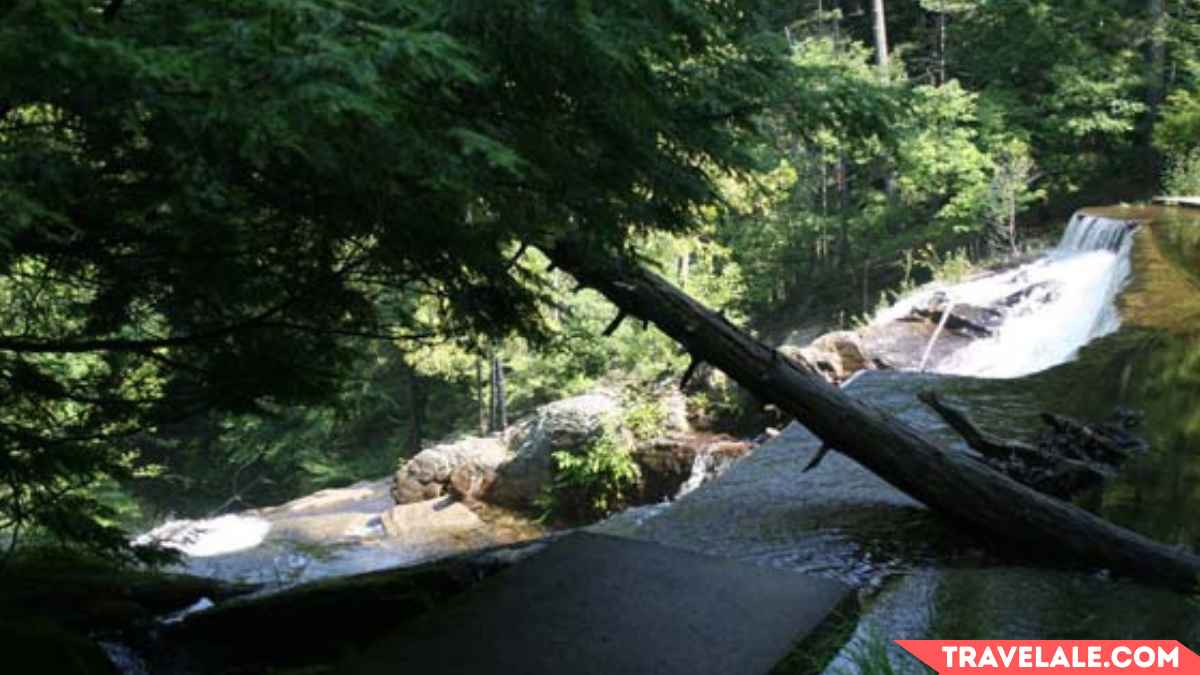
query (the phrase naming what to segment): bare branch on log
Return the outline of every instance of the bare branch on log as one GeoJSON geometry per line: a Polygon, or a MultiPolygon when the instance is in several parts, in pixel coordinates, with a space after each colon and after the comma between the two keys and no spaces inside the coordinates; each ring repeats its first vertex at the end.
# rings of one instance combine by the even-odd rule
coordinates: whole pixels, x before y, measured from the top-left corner
{"type": "Polygon", "coordinates": [[[697,359],[693,359],[684,373],[679,384],[680,389],[685,389],[695,374],[698,368],[703,362],[697,359]]]}
{"type": "Polygon", "coordinates": [[[604,330],[601,334],[605,337],[610,337],[615,333],[628,315],[626,311],[620,310],[617,315],[612,321],[604,330]]]}
{"type": "Polygon", "coordinates": [[[811,461],[806,465],[802,471],[803,473],[807,473],[817,467],[825,457],[831,449],[829,445],[825,444],[822,444],[815,454],[811,461]]]}

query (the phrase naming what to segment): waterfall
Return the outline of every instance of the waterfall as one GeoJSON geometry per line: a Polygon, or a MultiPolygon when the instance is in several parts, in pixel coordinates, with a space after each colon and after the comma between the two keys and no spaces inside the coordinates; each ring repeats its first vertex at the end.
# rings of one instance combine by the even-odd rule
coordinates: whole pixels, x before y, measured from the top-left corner
{"type": "Polygon", "coordinates": [[[711,445],[698,451],[695,456],[688,479],[682,484],[675,495],[675,499],[682,497],[697,489],[704,484],[719,477],[731,466],[737,461],[737,457],[713,452],[711,445]]]}
{"type": "Polygon", "coordinates": [[[1056,251],[1065,254],[1101,250],[1119,252],[1129,237],[1132,227],[1130,222],[1090,214],[1080,211],[1073,215],[1056,251]]]}
{"type": "Polygon", "coordinates": [[[997,295],[1013,291],[1015,287],[1048,289],[1046,294],[1030,294],[1006,310],[1006,319],[993,337],[976,341],[958,353],[940,368],[941,372],[988,377],[1019,377],[1049,368],[1074,358],[1079,349],[1092,340],[1116,331],[1121,323],[1115,300],[1130,275],[1131,222],[1078,212],[1073,216],[1058,246],[1041,259],[1014,272],[983,280],[996,286],[997,295]]]}
{"type": "Polygon", "coordinates": [[[1129,278],[1133,222],[1080,212],[1073,215],[1059,244],[1036,261],[1015,269],[954,285],[932,284],[877,315],[875,323],[894,321],[910,314],[913,308],[927,304],[934,294],[941,294],[948,302],[995,310],[1003,315],[1003,322],[991,337],[977,340],[933,368],[936,372],[983,377],[1011,378],[1031,374],[1070,360],[1085,343],[1117,330],[1120,321],[1115,299],[1129,278]]]}

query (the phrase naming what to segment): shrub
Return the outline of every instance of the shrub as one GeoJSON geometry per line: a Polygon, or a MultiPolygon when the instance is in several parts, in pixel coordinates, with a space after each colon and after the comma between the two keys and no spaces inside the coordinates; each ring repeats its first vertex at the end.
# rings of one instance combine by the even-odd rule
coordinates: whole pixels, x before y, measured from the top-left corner
{"type": "Polygon", "coordinates": [[[605,424],[603,430],[582,452],[558,451],[552,454],[555,468],[553,481],[535,503],[543,512],[543,518],[556,517],[572,522],[591,522],[605,517],[625,507],[641,480],[641,470],[633,458],[630,445],[622,435],[619,424],[614,420],[605,424]]]}
{"type": "Polygon", "coordinates": [[[933,245],[928,245],[917,253],[919,259],[917,264],[927,269],[934,279],[947,283],[959,283],[966,280],[975,270],[974,266],[965,248],[959,248],[952,251],[939,252],[933,245]]]}
{"type": "Polygon", "coordinates": [[[1176,154],[1168,158],[1163,178],[1163,188],[1169,195],[1200,195],[1200,146],[1189,151],[1176,154]]]}
{"type": "Polygon", "coordinates": [[[667,417],[667,413],[662,404],[652,393],[634,392],[628,392],[626,407],[624,414],[624,426],[633,436],[636,441],[648,441],[660,436],[667,417]]]}
{"type": "Polygon", "coordinates": [[[1156,148],[1168,155],[1177,155],[1186,154],[1195,144],[1200,135],[1200,92],[1191,92],[1180,90],[1171,93],[1161,111],[1161,115],[1153,130],[1153,142],[1156,148]]]}

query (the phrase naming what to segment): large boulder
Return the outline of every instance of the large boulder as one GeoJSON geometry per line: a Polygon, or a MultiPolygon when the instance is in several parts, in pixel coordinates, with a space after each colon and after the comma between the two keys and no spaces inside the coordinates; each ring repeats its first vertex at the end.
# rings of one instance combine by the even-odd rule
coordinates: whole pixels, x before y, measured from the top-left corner
{"type": "Polygon", "coordinates": [[[851,331],[836,331],[821,336],[805,347],[784,346],[779,348],[781,353],[817,371],[832,383],[839,384],[860,370],[876,368],[876,363],[869,355],[859,335],[851,331]]]}
{"type": "MultiPolygon", "coordinates": [[[[411,458],[395,475],[390,491],[397,504],[426,504],[448,495],[465,507],[476,508],[484,503],[519,510],[529,509],[554,480],[555,468],[554,453],[562,451],[578,454],[585,452],[610,422],[622,425],[613,429],[631,449],[633,459],[641,467],[643,479],[635,494],[628,495],[636,502],[655,501],[676,496],[687,482],[714,476],[726,465],[746,451],[748,445],[725,437],[693,432],[688,421],[686,399],[673,384],[648,394],[654,410],[640,396],[624,397],[602,390],[547,404],[501,434],[485,438],[469,438],[432,447],[411,458]]],[[[385,517],[384,528],[392,530],[385,517]]]]}
{"type": "Polygon", "coordinates": [[[470,437],[454,442],[441,444],[425,449],[406,462],[396,473],[393,479],[391,493],[396,504],[414,503],[436,498],[442,495],[454,471],[464,465],[470,464],[483,469],[495,469],[510,458],[510,454],[503,438],[494,436],[484,437],[470,437]]]}
{"type": "Polygon", "coordinates": [[[605,420],[616,415],[621,407],[621,402],[616,396],[601,392],[596,392],[561,400],[541,407],[529,418],[519,424],[512,434],[510,445],[514,453],[511,459],[497,468],[494,480],[484,496],[491,503],[514,508],[527,508],[552,479],[554,466],[552,456],[557,451],[573,452],[582,450],[602,431],[605,420]]]}
{"type": "Polygon", "coordinates": [[[472,462],[468,462],[456,468],[451,474],[446,488],[449,495],[465,504],[474,505],[485,499],[495,483],[497,475],[497,468],[472,462]]]}
{"type": "Polygon", "coordinates": [[[847,377],[860,370],[869,369],[875,367],[869,358],[858,334],[851,331],[838,331],[823,335],[812,342],[807,349],[816,353],[823,355],[834,364],[835,370],[843,377],[847,377]]]}

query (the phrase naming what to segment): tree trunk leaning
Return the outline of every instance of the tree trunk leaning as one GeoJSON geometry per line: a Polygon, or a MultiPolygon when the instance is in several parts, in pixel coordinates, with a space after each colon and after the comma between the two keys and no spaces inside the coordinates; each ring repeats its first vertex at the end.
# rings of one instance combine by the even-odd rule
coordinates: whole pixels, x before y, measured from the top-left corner
{"type": "Polygon", "coordinates": [[[598,252],[598,247],[575,241],[562,241],[545,251],[556,266],[574,275],[582,285],[596,289],[627,314],[651,322],[682,345],[696,359],[718,368],[755,395],[792,415],[830,447],[850,457],[886,481],[940,513],[973,528],[986,537],[1002,540],[1067,562],[1104,568],[1154,584],[1192,591],[1200,578],[1200,556],[1162,544],[1116,525],[1071,504],[1036,492],[961,452],[947,452],[899,420],[853,398],[758,341],[637,263],[598,252]]]}

